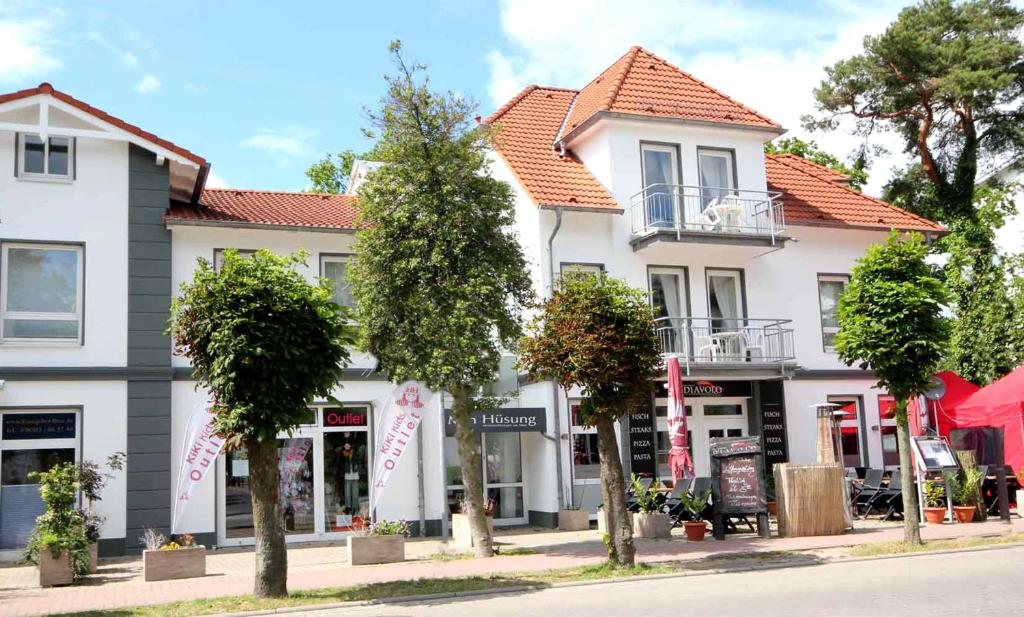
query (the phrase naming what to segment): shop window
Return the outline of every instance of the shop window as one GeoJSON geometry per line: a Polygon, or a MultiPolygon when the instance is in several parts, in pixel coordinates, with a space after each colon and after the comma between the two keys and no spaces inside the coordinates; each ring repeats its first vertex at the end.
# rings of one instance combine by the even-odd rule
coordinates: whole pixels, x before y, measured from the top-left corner
{"type": "Polygon", "coordinates": [[[35,472],[47,471],[57,465],[77,461],[78,433],[78,412],[68,410],[26,411],[0,411],[0,530],[0,550],[20,549],[24,547],[38,517],[44,510],[44,504],[40,496],[38,479],[31,476],[35,472]]]}
{"type": "Polygon", "coordinates": [[[600,465],[599,460],[596,427],[584,425],[579,417],[580,400],[574,400],[569,403],[571,419],[571,430],[573,466],[574,471],[573,476],[575,480],[585,480],[596,479],[600,477],[600,465]]]}
{"type": "Polygon", "coordinates": [[[739,404],[705,404],[703,407],[703,412],[705,416],[743,416],[743,407],[739,404]]]}
{"type": "MultiPolygon", "coordinates": [[[[279,514],[286,535],[314,534],[315,530],[313,463],[314,440],[310,437],[278,438],[279,484],[279,514]]],[[[225,457],[225,530],[227,538],[248,538],[254,536],[251,494],[250,469],[246,447],[232,449],[225,457]]]]}
{"type": "Polygon", "coordinates": [[[64,136],[50,136],[44,140],[39,134],[23,133],[18,135],[18,149],[19,163],[17,167],[18,176],[22,178],[50,180],[74,180],[74,157],[75,139],[64,136]]]}
{"type": "Polygon", "coordinates": [[[842,412],[839,422],[839,431],[844,467],[851,468],[865,466],[861,435],[862,419],[862,406],[860,397],[829,396],[828,401],[837,405],[836,412],[842,412]]]}
{"type": "Polygon", "coordinates": [[[83,281],[83,250],[81,246],[9,243],[4,243],[2,249],[2,336],[4,341],[21,341],[71,343],[80,343],[82,331],[83,281]]]}
{"type": "Polygon", "coordinates": [[[879,395],[878,401],[880,424],[880,433],[884,467],[899,467],[899,453],[895,415],[895,398],[889,395],[879,395]]]}
{"type": "Polygon", "coordinates": [[[819,305],[820,310],[823,347],[826,352],[834,352],[834,341],[839,329],[837,313],[839,299],[849,281],[849,275],[818,275],[819,305]]]}

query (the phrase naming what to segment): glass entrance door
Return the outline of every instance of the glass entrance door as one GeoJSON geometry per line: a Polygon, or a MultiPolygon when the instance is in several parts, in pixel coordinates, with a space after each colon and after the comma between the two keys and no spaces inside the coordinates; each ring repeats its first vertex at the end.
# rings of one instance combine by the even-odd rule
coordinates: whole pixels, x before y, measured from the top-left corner
{"type": "Polygon", "coordinates": [[[328,431],[326,428],[323,436],[324,476],[324,529],[326,533],[339,533],[350,532],[361,528],[369,519],[368,433],[364,431],[328,431]]]}
{"type": "MultiPolygon", "coordinates": [[[[686,399],[685,408],[687,419],[688,444],[694,464],[696,476],[710,476],[710,442],[712,438],[744,436],[748,434],[747,402],[745,398],[706,398],[691,397],[686,399]]],[[[667,479],[671,477],[668,462],[668,453],[671,446],[668,434],[667,416],[668,410],[668,398],[660,397],[655,400],[655,408],[658,451],[658,472],[660,477],[667,479]]]]}
{"type": "MultiPolygon", "coordinates": [[[[524,497],[522,476],[521,435],[515,432],[479,434],[478,446],[483,466],[484,494],[493,507],[494,524],[499,525],[525,524],[527,520],[524,505],[524,497]]],[[[461,462],[455,437],[445,437],[445,451],[446,487],[450,512],[460,512],[465,493],[462,483],[461,462]]]]}

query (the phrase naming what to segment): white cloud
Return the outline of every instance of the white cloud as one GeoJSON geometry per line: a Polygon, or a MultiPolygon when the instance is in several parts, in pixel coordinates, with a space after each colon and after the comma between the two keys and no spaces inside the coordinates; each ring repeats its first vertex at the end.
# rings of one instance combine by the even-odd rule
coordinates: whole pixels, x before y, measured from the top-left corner
{"type": "Polygon", "coordinates": [[[317,135],[315,131],[301,127],[288,127],[281,129],[271,129],[263,128],[259,129],[251,136],[244,139],[240,142],[241,146],[263,151],[268,154],[277,161],[279,165],[286,166],[295,158],[309,158],[315,153],[309,141],[317,135]]]}
{"type": "MultiPolygon", "coordinates": [[[[800,116],[814,111],[812,90],[824,77],[824,67],[859,51],[864,35],[881,32],[897,13],[902,3],[891,0],[852,2],[834,0],[813,15],[808,4],[791,9],[732,1],[714,3],[671,0],[648,0],[642,6],[617,0],[581,0],[577,2],[551,2],[547,0],[504,0],[501,7],[501,28],[509,44],[488,54],[491,71],[489,90],[495,108],[530,83],[580,88],[634,45],[641,45],[786,127],[790,136],[812,137],[824,148],[844,158],[860,145],[859,139],[842,130],[829,133],[809,134],[800,127],[800,116]]],[[[890,169],[905,159],[894,136],[871,140],[889,148],[893,154],[873,162],[868,192],[877,193],[890,175],[890,169]]]]}
{"type": "Polygon", "coordinates": [[[62,63],[53,55],[53,41],[51,37],[52,21],[48,19],[19,20],[6,17],[0,12],[0,82],[21,82],[27,79],[45,75],[60,67],[62,63]]]}
{"type": "Polygon", "coordinates": [[[210,171],[207,178],[205,186],[207,188],[226,188],[230,186],[225,179],[217,173],[210,171]]]}
{"type": "Polygon", "coordinates": [[[119,58],[122,65],[127,68],[132,69],[138,68],[140,63],[138,57],[132,52],[122,48],[112,42],[104,35],[96,31],[89,33],[88,38],[91,42],[101,47],[119,58]]]}
{"type": "Polygon", "coordinates": [[[144,94],[154,92],[160,87],[161,83],[158,78],[150,74],[146,74],[136,83],[135,90],[138,92],[144,94]]]}

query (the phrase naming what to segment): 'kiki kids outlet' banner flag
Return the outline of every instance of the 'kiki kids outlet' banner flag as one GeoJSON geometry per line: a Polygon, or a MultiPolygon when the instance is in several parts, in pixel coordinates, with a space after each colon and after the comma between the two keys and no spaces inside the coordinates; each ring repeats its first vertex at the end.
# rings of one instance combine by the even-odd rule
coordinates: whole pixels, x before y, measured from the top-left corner
{"type": "Polygon", "coordinates": [[[171,523],[171,533],[179,533],[178,525],[185,508],[189,505],[194,488],[199,485],[210,470],[215,467],[215,462],[224,445],[224,440],[215,433],[213,406],[211,401],[205,399],[194,406],[185,429],[182,449],[181,464],[178,475],[176,494],[171,523]]]}
{"type": "Polygon", "coordinates": [[[415,381],[407,381],[398,386],[391,394],[382,412],[372,480],[371,505],[371,513],[375,510],[388,483],[392,471],[397,467],[407,450],[422,419],[423,413],[434,397],[434,393],[415,381]]]}

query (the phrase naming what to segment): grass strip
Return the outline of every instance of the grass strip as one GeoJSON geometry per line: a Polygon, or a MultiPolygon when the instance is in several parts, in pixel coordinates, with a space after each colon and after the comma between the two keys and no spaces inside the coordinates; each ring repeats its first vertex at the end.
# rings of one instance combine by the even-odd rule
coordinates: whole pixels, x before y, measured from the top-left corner
{"type": "Polygon", "coordinates": [[[1024,542],[1024,533],[1011,533],[1006,535],[965,537],[945,540],[933,540],[918,545],[905,543],[901,541],[893,542],[885,542],[866,544],[853,547],[849,553],[851,557],[871,557],[901,554],[963,549],[995,545],[1024,542]]]}

